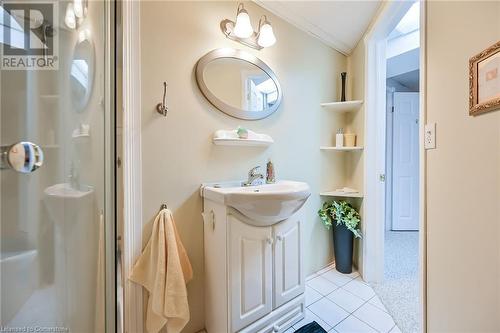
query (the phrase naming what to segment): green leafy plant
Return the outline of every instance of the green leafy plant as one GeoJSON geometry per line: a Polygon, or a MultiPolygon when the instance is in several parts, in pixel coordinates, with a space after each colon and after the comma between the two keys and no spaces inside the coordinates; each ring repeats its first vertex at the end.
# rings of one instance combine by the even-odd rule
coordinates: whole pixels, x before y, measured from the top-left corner
{"type": "Polygon", "coordinates": [[[360,215],[350,204],[345,201],[331,201],[329,202],[324,202],[322,208],[318,210],[318,214],[323,223],[327,229],[330,229],[334,223],[337,225],[343,225],[353,233],[356,238],[360,238],[362,237],[360,229],[358,228],[360,221],[360,215]]]}

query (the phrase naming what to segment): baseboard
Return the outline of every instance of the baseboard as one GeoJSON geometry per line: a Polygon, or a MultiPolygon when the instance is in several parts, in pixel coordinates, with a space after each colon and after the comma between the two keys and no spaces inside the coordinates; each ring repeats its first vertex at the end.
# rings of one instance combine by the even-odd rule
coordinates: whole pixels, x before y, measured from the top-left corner
{"type": "Polygon", "coordinates": [[[330,270],[335,267],[335,262],[333,261],[331,262],[319,270],[312,274],[306,277],[306,281],[308,281],[330,270]]]}

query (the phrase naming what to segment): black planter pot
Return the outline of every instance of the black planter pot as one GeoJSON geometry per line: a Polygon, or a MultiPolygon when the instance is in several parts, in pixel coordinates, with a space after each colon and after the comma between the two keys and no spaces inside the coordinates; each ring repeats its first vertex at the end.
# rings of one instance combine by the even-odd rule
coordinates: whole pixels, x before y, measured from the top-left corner
{"type": "Polygon", "coordinates": [[[336,225],[335,223],[333,230],[334,253],[335,257],[335,264],[337,271],[342,272],[340,273],[348,274],[352,272],[353,243],[354,236],[352,232],[343,225],[336,225]]]}

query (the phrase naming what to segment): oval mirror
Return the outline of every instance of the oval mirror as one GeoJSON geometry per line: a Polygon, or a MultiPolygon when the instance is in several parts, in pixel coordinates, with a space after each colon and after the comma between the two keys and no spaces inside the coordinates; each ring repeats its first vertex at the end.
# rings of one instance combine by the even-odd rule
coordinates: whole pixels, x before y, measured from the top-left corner
{"type": "Polygon", "coordinates": [[[95,58],[94,45],[90,37],[90,30],[82,30],[79,34],[79,40],[75,47],[71,64],[70,75],[70,83],[72,104],[77,112],[82,112],[87,105],[91,95],[92,90],[95,62],[95,58]]]}
{"type": "Polygon", "coordinates": [[[265,118],[277,110],[281,102],[282,92],[276,76],[272,70],[263,62],[253,55],[240,50],[230,49],[216,49],[203,56],[198,62],[196,68],[196,77],[199,88],[210,103],[226,114],[240,119],[253,120],[265,118]]]}

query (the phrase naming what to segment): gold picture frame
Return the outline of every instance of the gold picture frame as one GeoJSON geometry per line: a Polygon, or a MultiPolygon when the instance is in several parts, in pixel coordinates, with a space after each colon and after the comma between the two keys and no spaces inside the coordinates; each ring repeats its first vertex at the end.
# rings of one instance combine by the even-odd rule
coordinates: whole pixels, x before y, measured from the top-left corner
{"type": "Polygon", "coordinates": [[[474,116],[500,108],[500,40],[483,51],[469,59],[469,115],[474,116]]]}

